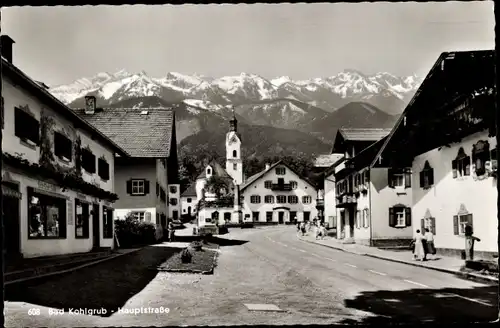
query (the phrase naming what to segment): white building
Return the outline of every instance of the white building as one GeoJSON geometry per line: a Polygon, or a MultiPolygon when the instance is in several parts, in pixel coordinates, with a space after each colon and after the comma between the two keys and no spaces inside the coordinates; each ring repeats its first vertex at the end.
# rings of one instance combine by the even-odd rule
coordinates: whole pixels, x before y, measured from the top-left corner
{"type": "Polygon", "coordinates": [[[2,97],[1,101],[2,133],[2,160],[3,221],[5,232],[5,249],[8,260],[19,256],[33,257],[88,252],[93,249],[114,248],[113,202],[118,198],[114,191],[114,163],[116,154],[128,158],[128,153],[76,114],[69,108],[50,94],[42,84],[34,81],[12,64],[12,39],[2,34],[1,38],[2,56],[2,97]]]}
{"type": "Polygon", "coordinates": [[[195,215],[196,215],[197,203],[198,203],[196,191],[196,186],[195,184],[191,184],[181,195],[181,206],[182,216],[187,216],[191,217],[195,215]]]}
{"type": "Polygon", "coordinates": [[[169,184],[168,187],[168,217],[174,219],[172,220],[176,220],[180,219],[181,213],[181,205],[180,188],[180,184],[169,184]]]}
{"type": "Polygon", "coordinates": [[[460,256],[465,247],[464,236],[465,225],[473,227],[473,235],[481,239],[474,246],[477,257],[487,257],[498,253],[497,235],[498,231],[497,206],[497,151],[495,119],[495,96],[493,90],[495,83],[494,68],[495,64],[494,51],[466,51],[462,52],[443,53],[439,58],[403,114],[381,151],[394,154],[392,158],[411,163],[414,174],[413,183],[412,211],[413,215],[413,232],[427,228],[435,233],[435,245],[441,254],[460,256]],[[458,78],[465,75],[467,79],[458,78]]]}

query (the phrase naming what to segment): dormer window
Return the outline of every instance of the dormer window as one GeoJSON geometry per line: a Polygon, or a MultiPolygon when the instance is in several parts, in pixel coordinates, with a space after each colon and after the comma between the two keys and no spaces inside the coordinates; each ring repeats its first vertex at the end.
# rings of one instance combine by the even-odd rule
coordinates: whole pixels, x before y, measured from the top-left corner
{"type": "Polygon", "coordinates": [[[470,167],[471,161],[470,156],[467,156],[463,148],[460,148],[458,152],[457,157],[452,162],[453,178],[455,178],[465,176],[469,176],[470,174],[470,167]]]}
{"type": "Polygon", "coordinates": [[[66,162],[70,162],[72,159],[73,144],[71,140],[61,133],[59,132],[54,132],[54,154],[60,159],[66,162]]]}
{"type": "Polygon", "coordinates": [[[426,189],[430,188],[434,183],[434,174],[433,169],[430,165],[428,161],[426,161],[423,169],[420,173],[420,187],[426,189]]]}
{"type": "Polygon", "coordinates": [[[488,141],[479,141],[473,146],[472,153],[472,160],[475,165],[475,172],[478,177],[486,173],[486,162],[491,161],[490,149],[488,141]]]}
{"type": "Polygon", "coordinates": [[[82,149],[81,153],[82,155],[82,168],[86,171],[92,174],[96,172],[96,156],[88,149],[82,149]]]}

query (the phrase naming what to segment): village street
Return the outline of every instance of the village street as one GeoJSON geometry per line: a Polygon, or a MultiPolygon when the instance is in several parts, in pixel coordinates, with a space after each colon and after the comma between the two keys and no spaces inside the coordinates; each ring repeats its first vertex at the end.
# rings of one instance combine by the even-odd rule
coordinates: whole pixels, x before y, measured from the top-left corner
{"type": "MultiPolygon", "coordinates": [[[[248,242],[237,245],[221,247],[218,265],[213,275],[174,274],[163,272],[153,275],[146,287],[134,295],[123,305],[123,309],[132,309],[144,307],[169,309],[170,313],[156,314],[131,314],[114,312],[111,316],[63,315],[49,315],[49,308],[34,304],[19,302],[24,296],[17,295],[16,301],[10,302],[7,294],[6,311],[6,326],[140,326],[262,324],[297,324],[366,322],[395,322],[448,320],[459,321],[487,321],[496,319],[496,287],[460,279],[448,274],[335,250],[297,240],[294,226],[248,229],[233,229],[224,237],[248,242]],[[250,312],[244,304],[274,304],[284,312],[250,312]],[[30,315],[30,309],[40,309],[40,315],[30,315]]],[[[76,285],[87,290],[86,295],[95,294],[93,308],[100,308],[99,297],[104,297],[95,282],[90,278],[86,281],[72,281],[76,285]]],[[[61,286],[58,293],[72,293],[61,286]]],[[[75,273],[73,279],[86,280],[75,273]]],[[[75,305],[80,296],[74,291],[75,305]]],[[[98,265],[87,270],[99,270],[98,265]]],[[[128,254],[119,261],[126,262],[128,254]]],[[[61,282],[67,278],[53,278],[61,282]]],[[[116,270],[123,270],[120,265],[116,265],[116,270]]],[[[33,289],[45,287],[34,285],[33,289]]],[[[81,275],[90,276],[83,271],[81,275]]],[[[157,250],[161,247],[150,247],[157,250]]]]}

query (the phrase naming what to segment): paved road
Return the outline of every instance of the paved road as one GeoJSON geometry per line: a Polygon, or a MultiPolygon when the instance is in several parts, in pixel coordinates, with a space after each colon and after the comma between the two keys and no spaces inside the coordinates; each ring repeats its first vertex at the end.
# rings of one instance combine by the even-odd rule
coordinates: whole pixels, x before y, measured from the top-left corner
{"type": "Polygon", "coordinates": [[[268,324],[311,324],[322,323],[438,321],[488,321],[496,318],[496,287],[460,279],[448,274],[343,252],[297,240],[294,227],[271,227],[258,229],[233,229],[227,237],[248,242],[238,245],[222,247],[215,275],[203,276],[160,272],[144,289],[129,299],[122,308],[130,310],[146,306],[152,308],[169,308],[170,314],[139,314],[115,313],[109,317],[94,316],[48,315],[49,309],[38,305],[16,302],[6,302],[6,326],[122,326],[268,324]],[[251,312],[245,307],[246,303],[257,304],[274,304],[285,312],[251,312]],[[42,313],[35,317],[27,314],[30,308],[38,308],[42,313]]]}

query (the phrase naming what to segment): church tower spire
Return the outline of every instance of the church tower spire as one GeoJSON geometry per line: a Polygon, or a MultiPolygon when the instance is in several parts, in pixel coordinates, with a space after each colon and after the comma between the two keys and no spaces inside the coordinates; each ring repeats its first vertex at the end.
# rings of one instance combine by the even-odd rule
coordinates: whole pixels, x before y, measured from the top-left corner
{"type": "Polygon", "coordinates": [[[235,115],[234,106],[232,109],[233,118],[229,121],[229,131],[226,135],[226,170],[229,175],[233,178],[235,185],[239,185],[243,183],[243,170],[241,154],[241,138],[237,130],[237,120],[235,115]]]}

